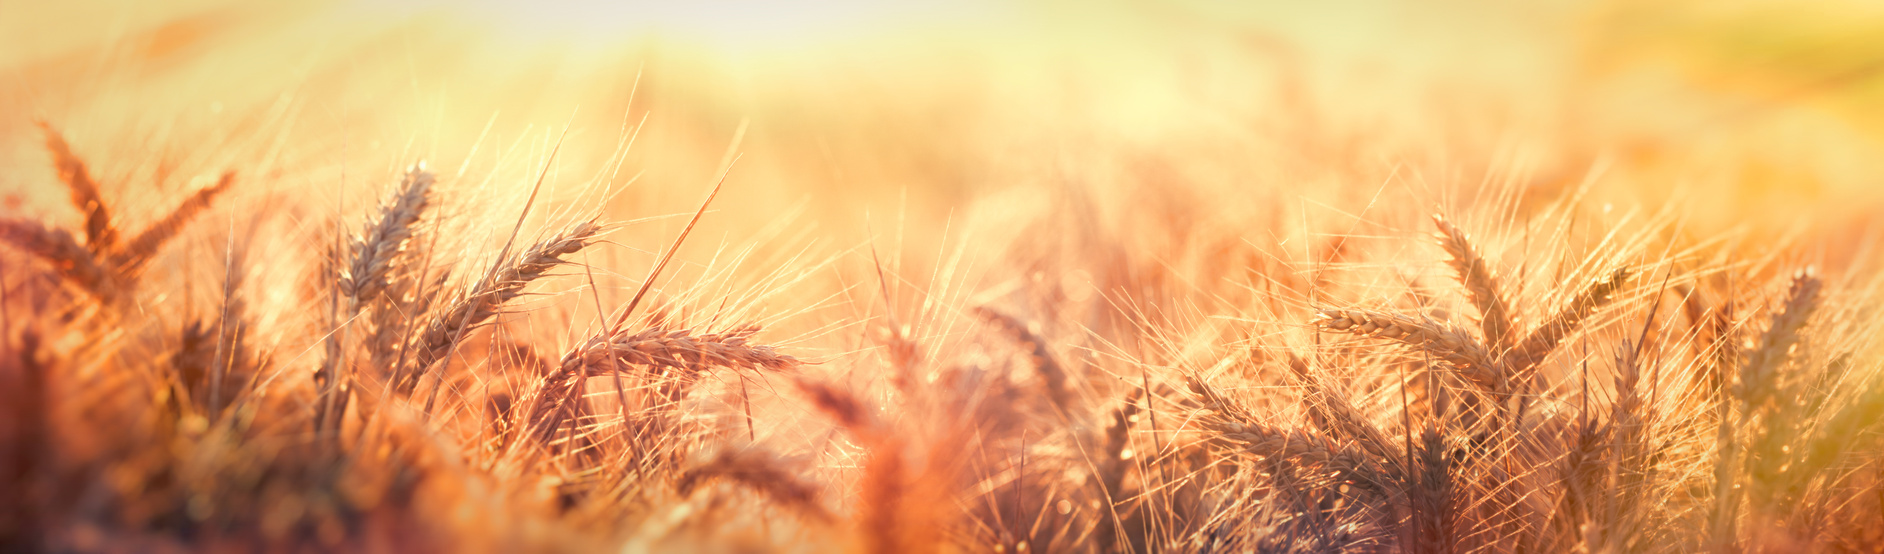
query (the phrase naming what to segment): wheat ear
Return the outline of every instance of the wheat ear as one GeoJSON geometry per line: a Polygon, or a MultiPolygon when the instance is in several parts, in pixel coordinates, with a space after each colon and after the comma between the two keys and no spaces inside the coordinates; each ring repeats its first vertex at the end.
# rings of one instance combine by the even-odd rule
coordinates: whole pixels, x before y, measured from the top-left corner
{"type": "Polygon", "coordinates": [[[694,335],[688,330],[649,329],[632,333],[623,331],[612,337],[592,337],[581,347],[565,355],[557,371],[550,372],[542,378],[536,405],[530,420],[536,436],[547,439],[568,419],[568,406],[577,399],[583,382],[590,377],[604,376],[636,366],[652,369],[678,369],[697,372],[713,367],[723,367],[783,371],[795,368],[801,363],[791,356],[780,354],[771,346],[750,344],[750,338],[761,329],[757,326],[746,326],[729,332],[694,335]]]}
{"type": "Polygon", "coordinates": [[[338,285],[340,293],[355,302],[371,298],[385,286],[386,274],[412,237],[417,221],[429,203],[431,188],[435,181],[433,174],[416,167],[407,172],[398,191],[390,204],[383,206],[378,220],[369,222],[361,234],[352,238],[348,245],[353,258],[345,268],[338,285]]]}
{"type": "Polygon", "coordinates": [[[1353,309],[1319,309],[1317,324],[1323,329],[1369,337],[1389,339],[1412,346],[1453,367],[1470,381],[1489,390],[1503,390],[1507,383],[1505,376],[1482,344],[1465,332],[1439,322],[1397,314],[1353,309]]]}
{"type": "Polygon", "coordinates": [[[1310,466],[1319,466],[1333,471],[1339,476],[1378,492],[1384,491],[1388,480],[1378,461],[1363,449],[1351,444],[1340,443],[1329,437],[1308,430],[1279,428],[1256,422],[1244,408],[1200,380],[1193,378],[1189,380],[1189,389],[1203,401],[1209,412],[1202,419],[1204,426],[1215,433],[1213,439],[1232,445],[1242,452],[1263,459],[1310,466]]]}
{"type": "Polygon", "coordinates": [[[1604,278],[1595,280],[1565,306],[1529,334],[1519,345],[1507,360],[1512,371],[1517,374],[1527,373],[1536,366],[1567,337],[1578,329],[1584,321],[1598,309],[1607,304],[1633,274],[1627,267],[1616,269],[1604,278]]]}
{"type": "Polygon", "coordinates": [[[798,367],[802,363],[794,357],[778,353],[776,347],[751,344],[750,339],[761,329],[757,326],[747,326],[727,332],[695,335],[689,330],[648,329],[633,333],[622,332],[609,341],[596,341],[564,358],[563,371],[575,371],[577,367],[587,367],[592,374],[608,370],[607,358],[612,355],[622,364],[661,368],[673,368],[696,372],[712,367],[720,367],[785,371],[798,367]]]}
{"type": "MultiPolygon", "coordinates": [[[[335,286],[338,294],[346,299],[344,311],[335,319],[337,325],[358,315],[363,305],[379,294],[387,285],[387,277],[413,235],[417,221],[428,204],[434,176],[416,164],[405,175],[391,202],[382,205],[378,219],[369,222],[361,234],[351,238],[347,247],[352,259],[343,267],[335,286]]],[[[347,406],[350,384],[342,377],[345,354],[343,348],[350,325],[345,331],[329,334],[325,342],[325,358],[315,377],[319,395],[314,423],[316,431],[338,428],[347,406]]]]}
{"type": "Polygon", "coordinates": [[[498,266],[489,273],[490,277],[482,281],[430,321],[416,343],[417,347],[410,363],[394,380],[396,389],[403,393],[410,393],[422,375],[437,361],[446,357],[468,332],[492,319],[503,304],[521,295],[526,285],[559,266],[570,262],[561,257],[576,252],[594,242],[605,229],[593,220],[577,223],[535,244],[513,260],[500,260],[498,266]]]}
{"type": "Polygon", "coordinates": [[[1067,373],[1048,348],[1046,341],[1032,331],[1019,319],[986,307],[975,307],[972,312],[1002,331],[1023,348],[1028,350],[1032,361],[1037,371],[1045,381],[1048,399],[1062,412],[1070,413],[1071,396],[1067,383],[1067,373]]]}
{"type": "Polygon", "coordinates": [[[1807,268],[1795,272],[1790,283],[1787,298],[1781,311],[1773,316],[1770,324],[1756,348],[1750,351],[1742,367],[1738,391],[1742,401],[1750,405],[1757,405],[1775,389],[1769,382],[1785,364],[1800,336],[1800,331],[1818,306],[1822,282],[1814,268],[1807,268]]]}
{"type": "Polygon", "coordinates": [[[802,478],[802,472],[789,467],[786,461],[769,452],[755,449],[732,449],[728,448],[688,469],[676,482],[676,488],[683,496],[690,495],[699,484],[714,480],[723,480],[733,482],[760,493],[775,502],[818,522],[833,522],[836,518],[819,502],[817,485],[802,478]]]}
{"type": "Polygon", "coordinates": [[[1492,352],[1501,353],[1511,348],[1511,333],[1515,326],[1509,306],[1503,295],[1497,278],[1486,261],[1470,240],[1468,235],[1441,215],[1434,214],[1433,220],[1439,231],[1438,235],[1439,243],[1449,256],[1447,262],[1452,267],[1466,294],[1481,316],[1481,327],[1486,341],[1492,352]]]}
{"type": "Polygon", "coordinates": [[[0,219],[0,240],[11,244],[16,248],[37,256],[53,266],[61,277],[97,298],[108,303],[117,297],[119,290],[118,281],[110,270],[100,265],[95,257],[67,231],[24,220],[0,219]]]}
{"type": "Polygon", "coordinates": [[[54,159],[55,168],[61,181],[67,185],[72,204],[84,215],[86,236],[85,245],[95,256],[102,256],[116,249],[117,230],[113,224],[96,182],[90,175],[85,164],[71,149],[60,133],[44,121],[37,123],[45,135],[47,147],[54,159]]]}
{"type": "Polygon", "coordinates": [[[235,172],[225,172],[215,184],[197,191],[167,215],[138,234],[121,250],[111,255],[112,263],[120,273],[128,276],[137,274],[144,264],[148,262],[163,245],[173,238],[192,220],[211,205],[216,197],[229,189],[235,181],[235,172]]]}

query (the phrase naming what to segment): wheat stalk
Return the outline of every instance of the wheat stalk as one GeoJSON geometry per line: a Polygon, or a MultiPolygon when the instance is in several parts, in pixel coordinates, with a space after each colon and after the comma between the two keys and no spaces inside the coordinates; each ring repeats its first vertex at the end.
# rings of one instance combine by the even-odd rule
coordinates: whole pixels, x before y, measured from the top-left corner
{"type": "Polygon", "coordinates": [[[761,328],[752,324],[726,332],[694,335],[688,329],[668,330],[652,328],[632,333],[624,332],[607,341],[595,340],[564,358],[562,371],[573,372],[583,368],[595,375],[605,375],[609,365],[608,360],[611,356],[622,364],[655,368],[671,368],[697,372],[713,367],[789,371],[802,364],[795,357],[778,353],[776,347],[751,344],[750,340],[761,328]]]}
{"type": "MultiPolygon", "coordinates": [[[[406,252],[406,246],[414,234],[416,224],[429,202],[434,177],[419,164],[408,170],[390,202],[382,204],[377,217],[369,221],[361,233],[350,238],[344,259],[351,258],[342,267],[335,285],[335,293],[345,300],[345,307],[335,317],[335,325],[341,325],[358,315],[366,304],[378,298],[388,284],[388,275],[406,252]]],[[[319,393],[314,425],[317,432],[339,428],[350,398],[350,376],[346,375],[344,346],[352,327],[348,325],[328,335],[325,341],[325,356],[314,377],[319,393]]]]}
{"type": "Polygon", "coordinates": [[[779,354],[774,346],[750,344],[750,338],[761,329],[752,324],[728,332],[693,335],[690,330],[648,329],[631,333],[624,330],[612,337],[594,336],[582,346],[565,355],[558,369],[542,377],[538,386],[540,392],[529,423],[535,435],[546,440],[568,420],[568,411],[581,391],[581,385],[590,377],[605,376],[634,367],[643,367],[651,370],[678,369],[696,373],[714,367],[786,371],[798,367],[801,362],[791,356],[779,354]]]}
{"type": "Polygon", "coordinates": [[[834,521],[834,517],[818,500],[818,486],[801,477],[802,471],[790,467],[775,454],[757,449],[725,448],[682,473],[675,486],[682,496],[689,495],[702,483],[714,480],[725,480],[747,487],[794,511],[815,521],[826,523],[834,521]]]}
{"type": "Polygon", "coordinates": [[[1801,330],[1818,306],[1820,291],[1823,284],[1815,269],[1807,268],[1795,272],[1791,279],[1787,296],[1780,312],[1774,315],[1768,328],[1761,337],[1757,347],[1749,351],[1741,369],[1738,395],[1745,404],[1757,405],[1770,396],[1775,387],[1770,383],[1792,353],[1793,347],[1801,337],[1801,330]]]}

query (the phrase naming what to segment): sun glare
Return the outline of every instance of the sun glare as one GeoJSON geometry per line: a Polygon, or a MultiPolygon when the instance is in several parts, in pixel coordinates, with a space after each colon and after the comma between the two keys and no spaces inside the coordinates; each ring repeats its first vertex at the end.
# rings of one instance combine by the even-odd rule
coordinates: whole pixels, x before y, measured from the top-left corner
{"type": "Polygon", "coordinates": [[[548,0],[528,2],[505,0],[408,0],[390,4],[370,1],[364,5],[414,12],[439,12],[471,20],[512,38],[563,43],[586,47],[614,45],[654,37],[736,49],[769,49],[989,17],[997,8],[989,2],[947,2],[936,0],[909,0],[890,2],[831,0],[816,2],[783,2],[759,0],[712,0],[680,2],[637,0],[606,2],[590,0],[548,0]]]}

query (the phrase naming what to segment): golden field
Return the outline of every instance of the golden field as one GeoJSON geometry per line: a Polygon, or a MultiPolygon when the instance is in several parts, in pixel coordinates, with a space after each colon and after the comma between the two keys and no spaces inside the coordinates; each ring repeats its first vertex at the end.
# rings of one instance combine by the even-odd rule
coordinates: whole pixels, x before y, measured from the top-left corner
{"type": "Polygon", "coordinates": [[[0,550],[34,552],[305,551],[386,552],[1800,552],[1884,550],[1884,380],[1877,248],[1884,226],[1884,12],[1864,2],[962,3],[233,2],[0,3],[0,550]]]}

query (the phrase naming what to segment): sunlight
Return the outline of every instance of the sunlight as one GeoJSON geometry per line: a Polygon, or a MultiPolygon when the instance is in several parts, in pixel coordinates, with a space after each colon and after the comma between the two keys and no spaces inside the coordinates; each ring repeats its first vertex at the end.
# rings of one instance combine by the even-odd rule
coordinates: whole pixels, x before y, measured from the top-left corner
{"type": "Polygon", "coordinates": [[[511,0],[474,0],[455,2],[435,0],[409,0],[395,3],[365,2],[369,5],[411,12],[439,11],[467,18],[513,38],[564,43],[587,47],[617,45],[653,36],[672,38],[736,49],[765,49],[985,17],[994,11],[994,5],[983,2],[946,2],[934,0],[907,0],[895,2],[840,0],[806,3],[787,3],[758,0],[709,0],[693,2],[558,0],[523,2],[511,0]]]}

